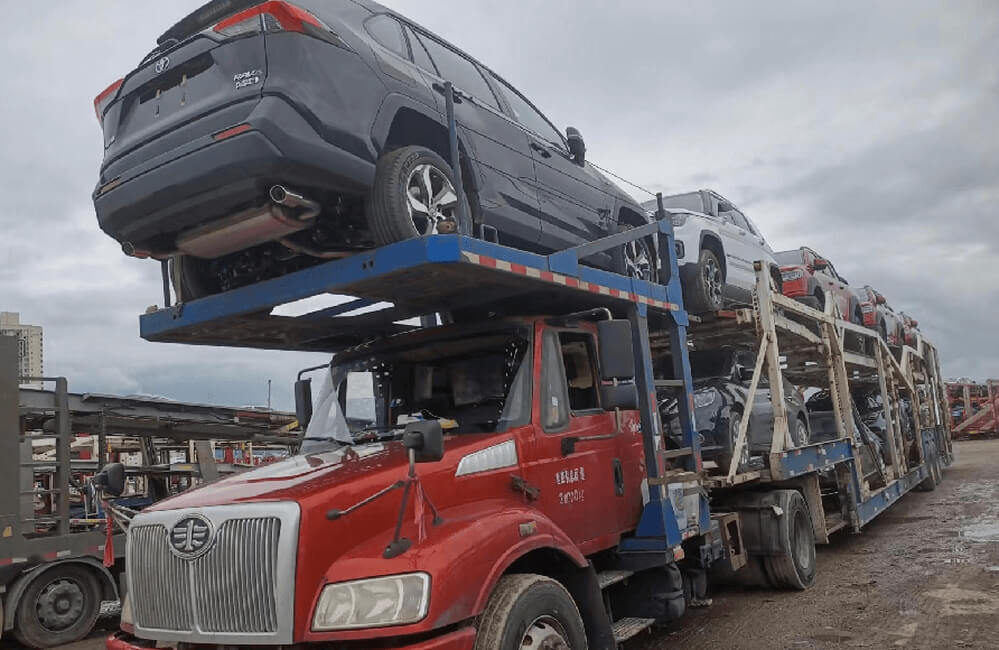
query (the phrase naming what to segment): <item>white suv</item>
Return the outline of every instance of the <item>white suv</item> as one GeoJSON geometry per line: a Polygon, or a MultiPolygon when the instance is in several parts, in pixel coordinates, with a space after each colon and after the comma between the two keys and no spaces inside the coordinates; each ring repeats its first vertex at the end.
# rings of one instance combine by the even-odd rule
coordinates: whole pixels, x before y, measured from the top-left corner
{"type": "MultiPolygon", "coordinates": [[[[663,197],[663,206],[671,214],[675,233],[677,253],[686,310],[695,314],[713,312],[730,305],[750,303],[755,282],[754,261],[762,261],[768,265],[778,291],[781,286],[781,275],[772,250],[755,224],[730,202],[712,190],[702,190],[663,197]]],[[[642,205],[650,214],[655,215],[658,203],[654,200],[642,205]]]]}

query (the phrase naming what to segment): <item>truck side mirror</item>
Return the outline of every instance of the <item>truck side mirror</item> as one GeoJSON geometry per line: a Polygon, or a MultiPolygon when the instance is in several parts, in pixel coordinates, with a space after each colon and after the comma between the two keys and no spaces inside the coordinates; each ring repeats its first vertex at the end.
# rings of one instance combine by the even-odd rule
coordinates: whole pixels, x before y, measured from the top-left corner
{"type": "Polygon", "coordinates": [[[585,161],[586,148],[585,143],[578,129],[571,127],[567,127],[566,132],[566,136],[569,150],[575,162],[580,165],[583,165],[585,161]]]}
{"type": "Polygon", "coordinates": [[[407,424],[403,434],[403,444],[405,448],[414,452],[414,460],[419,463],[440,461],[444,455],[444,447],[442,427],[438,420],[422,420],[407,424]]]}
{"type": "Polygon", "coordinates": [[[600,385],[601,403],[604,410],[610,412],[618,410],[638,410],[638,392],[636,384],[629,382],[630,383],[606,384],[600,385]]]}
{"type": "Polygon", "coordinates": [[[878,294],[875,299],[876,304],[881,305],[885,305],[886,303],[886,298],[882,295],[878,294]]]}
{"type": "Polygon", "coordinates": [[[812,265],[814,270],[822,270],[828,268],[828,261],[820,258],[816,258],[812,265]]]}
{"type": "Polygon", "coordinates": [[[297,419],[302,430],[306,429],[310,421],[313,414],[313,405],[312,398],[311,379],[306,378],[297,380],[294,385],[295,409],[297,419]]]}
{"type": "Polygon", "coordinates": [[[109,463],[102,468],[100,472],[95,475],[92,481],[94,486],[101,489],[112,496],[119,496],[123,493],[125,484],[125,472],[124,465],[120,463],[109,463]]]}
{"type": "Polygon", "coordinates": [[[634,354],[632,346],[632,328],[629,320],[615,319],[602,321],[597,323],[601,377],[603,381],[608,382],[618,381],[629,382],[634,380],[636,372],[634,354]]]}

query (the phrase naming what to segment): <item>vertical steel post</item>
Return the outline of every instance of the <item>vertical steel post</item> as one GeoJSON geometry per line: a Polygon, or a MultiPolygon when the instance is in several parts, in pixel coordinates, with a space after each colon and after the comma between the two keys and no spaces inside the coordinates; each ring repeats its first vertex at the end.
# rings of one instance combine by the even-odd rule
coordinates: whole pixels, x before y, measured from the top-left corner
{"type": "Polygon", "coordinates": [[[631,304],[628,308],[628,319],[631,323],[633,352],[636,363],[636,383],[639,400],[639,407],[650,502],[664,501],[664,495],[661,482],[664,470],[661,453],[662,447],[662,425],[659,415],[650,352],[650,345],[647,318],[647,306],[639,304],[631,304]]]}
{"type": "Polygon", "coordinates": [[[164,299],[164,308],[168,308],[171,307],[170,276],[168,260],[160,260],[161,266],[161,273],[162,287],[164,299]]]}
{"type": "Polygon", "coordinates": [[[468,213],[468,206],[463,185],[463,178],[460,161],[460,153],[454,105],[454,99],[455,91],[452,83],[449,81],[444,84],[445,92],[446,116],[447,122],[450,154],[452,170],[455,182],[455,188],[458,199],[457,213],[458,219],[458,230],[459,234],[474,236],[470,219],[468,213]]]}
{"type": "Polygon", "coordinates": [[[98,436],[97,465],[98,470],[102,469],[108,461],[107,454],[107,431],[106,414],[103,409],[100,413],[100,428],[98,436]]]}
{"type": "MultiPolygon", "coordinates": [[[[0,454],[16,468],[21,455],[19,405],[18,353],[18,341],[16,337],[0,335],[0,454]]],[[[21,490],[20,479],[20,471],[0,471],[0,522],[3,528],[14,526],[20,517],[21,490]]]]}
{"type": "Polygon", "coordinates": [[[70,439],[72,434],[68,398],[68,382],[66,378],[60,377],[55,379],[55,390],[56,448],[56,462],[55,485],[57,501],[58,533],[62,535],[70,533],[69,516],[69,496],[71,465],[70,450],[70,439]]]}

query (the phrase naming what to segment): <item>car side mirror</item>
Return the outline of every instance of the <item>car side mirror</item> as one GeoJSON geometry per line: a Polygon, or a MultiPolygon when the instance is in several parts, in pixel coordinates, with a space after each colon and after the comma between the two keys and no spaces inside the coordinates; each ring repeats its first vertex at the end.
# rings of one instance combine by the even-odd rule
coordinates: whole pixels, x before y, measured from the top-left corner
{"type": "Polygon", "coordinates": [[[742,365],[738,365],[736,369],[738,378],[742,381],[751,381],[753,376],[753,370],[755,369],[742,365]]]}
{"type": "Polygon", "coordinates": [[[423,420],[409,423],[405,428],[402,439],[404,447],[414,453],[414,461],[420,463],[440,461],[444,455],[443,431],[440,422],[436,420],[423,420]]]}
{"type": "Polygon", "coordinates": [[[311,379],[307,378],[297,380],[294,385],[295,409],[297,419],[302,430],[306,429],[310,421],[313,414],[313,407],[311,383],[311,379]]]}
{"type": "Polygon", "coordinates": [[[602,406],[605,411],[612,412],[618,410],[638,410],[638,391],[635,383],[629,382],[630,383],[602,384],[600,388],[601,402],[602,406]]]}
{"type": "Polygon", "coordinates": [[[566,131],[566,135],[569,151],[576,163],[582,165],[585,161],[586,148],[585,143],[579,131],[573,127],[567,127],[566,131]]]}
{"type": "Polygon", "coordinates": [[[880,305],[884,305],[886,304],[886,300],[884,296],[880,295],[878,295],[875,300],[876,304],[880,305]]]}
{"type": "Polygon", "coordinates": [[[815,259],[812,266],[814,270],[822,270],[828,268],[828,262],[823,259],[815,259]]]}
{"type": "Polygon", "coordinates": [[[597,327],[601,379],[606,382],[629,382],[634,380],[636,373],[634,355],[632,347],[632,328],[629,320],[619,319],[599,321],[597,327]]]}
{"type": "Polygon", "coordinates": [[[92,482],[94,486],[115,497],[119,496],[123,493],[125,485],[125,469],[123,464],[119,463],[110,463],[106,465],[93,477],[92,482]]]}

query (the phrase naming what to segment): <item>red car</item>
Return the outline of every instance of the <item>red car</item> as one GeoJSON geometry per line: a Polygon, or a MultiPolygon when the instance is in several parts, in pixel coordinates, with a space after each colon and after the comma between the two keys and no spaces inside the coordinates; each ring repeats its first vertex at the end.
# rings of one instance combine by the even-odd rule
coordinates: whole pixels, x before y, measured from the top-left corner
{"type": "Polygon", "coordinates": [[[856,294],[859,300],[864,325],[877,331],[881,337],[890,345],[897,346],[902,345],[904,338],[903,318],[888,305],[885,296],[868,285],[861,288],[856,290],[856,294]]]}
{"type": "Polygon", "coordinates": [[[904,312],[900,312],[904,333],[904,345],[915,346],[916,344],[916,339],[920,332],[918,328],[919,322],[904,312]]]}
{"type": "Polygon", "coordinates": [[[863,323],[863,315],[858,297],[854,293],[847,280],[838,274],[831,263],[813,250],[807,247],[776,253],[775,257],[781,266],[783,294],[816,309],[824,310],[828,299],[832,299],[838,307],[842,317],[858,324],[863,323]]]}

